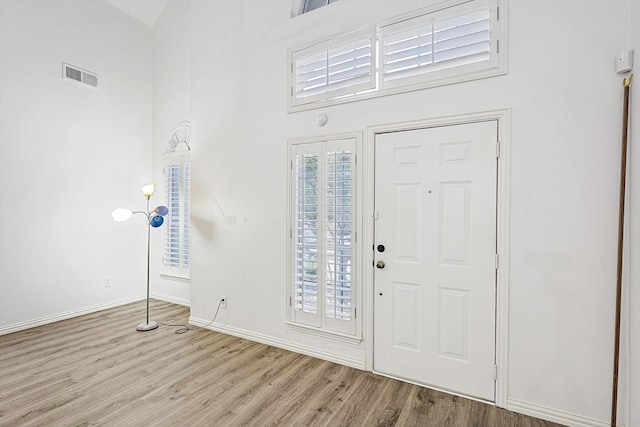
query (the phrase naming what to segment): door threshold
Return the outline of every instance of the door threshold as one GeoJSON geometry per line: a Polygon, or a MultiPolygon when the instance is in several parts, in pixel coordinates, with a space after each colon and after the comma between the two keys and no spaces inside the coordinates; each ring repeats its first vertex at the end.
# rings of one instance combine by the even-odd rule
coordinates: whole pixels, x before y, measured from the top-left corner
{"type": "Polygon", "coordinates": [[[395,376],[378,371],[372,369],[372,373],[378,375],[388,378],[400,381],[421,387],[451,395],[490,405],[492,406],[496,406],[495,400],[493,401],[488,400],[464,394],[450,390],[437,387],[427,384],[421,383],[416,381],[401,377],[395,376]]]}

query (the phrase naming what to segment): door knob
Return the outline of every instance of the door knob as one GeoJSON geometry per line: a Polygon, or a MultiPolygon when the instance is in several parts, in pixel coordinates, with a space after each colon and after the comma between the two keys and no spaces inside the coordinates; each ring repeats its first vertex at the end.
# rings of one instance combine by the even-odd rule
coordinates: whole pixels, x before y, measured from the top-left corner
{"type": "Polygon", "coordinates": [[[381,260],[380,260],[376,263],[376,267],[380,269],[383,269],[385,266],[385,262],[381,260]]]}

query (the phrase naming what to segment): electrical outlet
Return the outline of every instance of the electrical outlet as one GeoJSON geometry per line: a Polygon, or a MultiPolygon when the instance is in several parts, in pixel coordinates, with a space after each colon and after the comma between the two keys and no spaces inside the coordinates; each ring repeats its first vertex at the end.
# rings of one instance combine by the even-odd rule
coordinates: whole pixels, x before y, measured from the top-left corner
{"type": "Polygon", "coordinates": [[[220,302],[221,308],[227,308],[227,300],[226,296],[221,296],[220,298],[220,302]]]}
{"type": "Polygon", "coordinates": [[[105,282],[104,286],[107,287],[107,288],[111,286],[111,282],[110,278],[107,278],[106,277],[105,282]]]}

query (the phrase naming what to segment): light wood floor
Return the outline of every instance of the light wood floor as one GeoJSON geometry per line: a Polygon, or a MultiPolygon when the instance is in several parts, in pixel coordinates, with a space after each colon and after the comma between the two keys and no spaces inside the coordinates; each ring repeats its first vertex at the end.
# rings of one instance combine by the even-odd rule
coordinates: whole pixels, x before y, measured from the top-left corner
{"type": "MultiPolygon", "coordinates": [[[[557,426],[551,423],[506,411],[498,408],[261,344],[195,327],[183,335],[174,334],[175,327],[162,326],[157,330],[141,333],[134,328],[144,317],[145,304],[140,302],[0,337],[0,426],[264,426],[269,425],[302,426],[502,426],[514,427],[557,426]]],[[[188,318],[188,308],[152,300],[151,318],[166,323],[185,323],[188,318]]]]}

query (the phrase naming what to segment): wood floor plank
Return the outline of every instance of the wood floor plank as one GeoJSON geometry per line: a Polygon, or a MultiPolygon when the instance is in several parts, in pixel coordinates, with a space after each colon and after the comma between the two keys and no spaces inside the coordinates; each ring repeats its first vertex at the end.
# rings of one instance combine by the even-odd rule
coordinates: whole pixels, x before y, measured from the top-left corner
{"type": "MultiPolygon", "coordinates": [[[[190,336],[170,334],[172,339],[161,348],[153,348],[149,349],[146,341],[137,349],[139,357],[130,358],[130,360],[119,358],[113,361],[107,369],[108,380],[105,384],[105,375],[101,374],[88,377],[82,382],[83,390],[82,397],[74,400],[63,408],[50,413],[48,418],[54,420],[72,418],[81,421],[98,418],[100,413],[104,416],[109,416],[139,400],[144,399],[158,390],[157,380],[162,377],[179,382],[185,380],[184,374],[198,369],[198,361],[203,357],[216,357],[215,348],[205,353],[197,352],[185,352],[189,347],[190,336]],[[95,387],[101,390],[99,394],[89,392],[95,387]],[[93,408],[89,411],[83,410],[83,408],[93,408]]],[[[152,335],[146,335],[150,340],[152,335]]]]}
{"type": "Polygon", "coordinates": [[[283,360],[281,364],[281,369],[289,371],[277,376],[271,376],[265,383],[258,387],[254,388],[254,398],[245,406],[236,419],[237,424],[250,426],[255,425],[259,426],[265,418],[274,416],[273,410],[282,406],[288,401],[292,391],[292,381],[296,381],[292,377],[291,372],[308,372],[317,366],[314,361],[303,355],[296,354],[294,359],[290,360],[283,360]]]}
{"type": "MultiPolygon", "coordinates": [[[[254,383],[254,379],[263,375],[265,370],[269,370],[270,356],[275,349],[259,345],[253,345],[245,351],[245,355],[253,361],[260,361],[252,365],[253,370],[237,369],[235,360],[231,360],[226,365],[226,369],[216,372],[216,379],[209,378],[209,381],[215,381],[215,387],[206,387],[203,391],[210,398],[215,398],[216,418],[223,425],[230,425],[235,415],[233,405],[242,405],[243,400],[251,393],[250,384],[254,383]]],[[[197,402],[199,411],[195,408],[190,411],[191,417],[196,421],[200,418],[206,418],[206,411],[210,408],[197,402]]],[[[173,418],[181,418],[181,410],[191,406],[187,401],[185,406],[176,407],[169,416],[173,418]]],[[[234,359],[239,359],[236,355],[234,359]]]]}
{"type": "MultiPolygon", "coordinates": [[[[138,332],[134,329],[145,317],[145,302],[138,302],[0,337],[0,427],[32,426],[325,426],[552,427],[556,424],[503,410],[496,407],[254,342],[195,327],[184,334],[175,334],[176,327],[162,326],[154,331],[138,332]]],[[[188,320],[189,308],[151,300],[152,318],[163,323],[180,324],[188,320]]]]}

